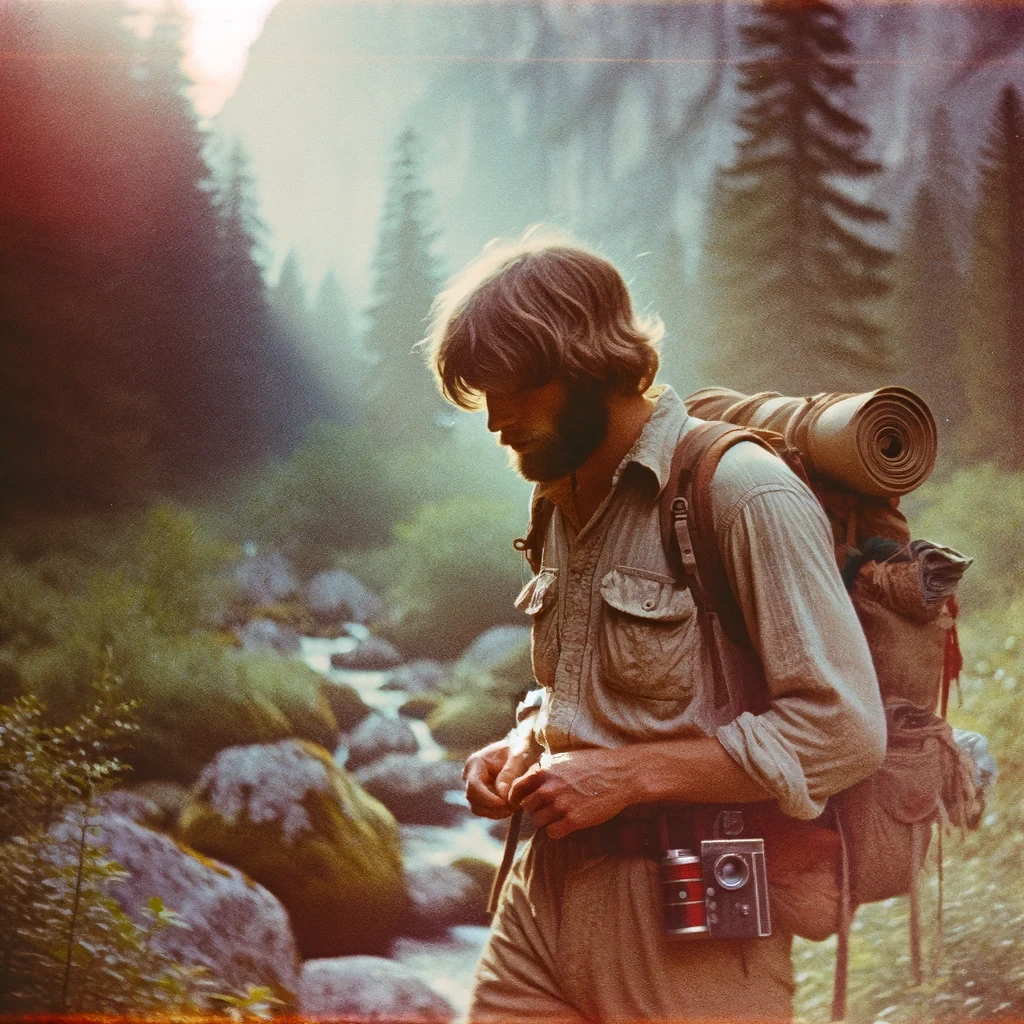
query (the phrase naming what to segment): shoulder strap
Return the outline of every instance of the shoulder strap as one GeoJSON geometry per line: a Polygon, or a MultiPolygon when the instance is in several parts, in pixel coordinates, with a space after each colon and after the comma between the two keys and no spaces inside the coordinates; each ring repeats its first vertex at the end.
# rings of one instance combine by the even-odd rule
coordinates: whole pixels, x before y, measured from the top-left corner
{"type": "Polygon", "coordinates": [[[554,504],[550,499],[538,494],[535,489],[531,503],[530,519],[525,537],[514,539],[512,548],[524,554],[535,576],[540,570],[542,561],[544,540],[550,520],[554,510],[554,504]]]}
{"type": "Polygon", "coordinates": [[[703,422],[687,431],[677,446],[668,480],[663,492],[660,514],[663,543],[670,566],[680,582],[694,590],[695,599],[703,605],[705,612],[716,613],[727,636],[735,643],[749,647],[750,640],[742,614],[733,594],[717,544],[711,498],[711,480],[722,458],[729,449],[741,442],[750,441],[777,455],[776,450],[765,433],[721,422],[703,422]]]}
{"type": "Polygon", "coordinates": [[[766,433],[721,422],[702,422],[690,428],[681,438],[675,451],[668,481],[663,491],[660,513],[663,544],[669,564],[680,583],[691,589],[712,660],[716,706],[724,706],[728,700],[728,690],[714,628],[716,620],[727,637],[737,645],[750,648],[751,642],[741,610],[733,594],[717,544],[711,498],[711,480],[723,456],[736,444],[749,440],[777,455],[776,448],[766,433]]]}

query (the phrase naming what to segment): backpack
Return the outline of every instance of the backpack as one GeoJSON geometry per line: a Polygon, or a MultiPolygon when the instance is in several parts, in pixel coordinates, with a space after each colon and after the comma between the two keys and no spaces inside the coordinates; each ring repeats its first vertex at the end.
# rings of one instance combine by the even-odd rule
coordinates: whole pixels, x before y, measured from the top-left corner
{"type": "MultiPolygon", "coordinates": [[[[970,756],[957,745],[945,717],[950,686],[962,666],[955,624],[957,608],[954,596],[930,608],[921,599],[918,562],[911,554],[910,529],[893,501],[856,493],[808,471],[800,451],[778,432],[706,420],[690,428],[677,445],[660,508],[662,542],[677,583],[690,589],[711,656],[716,706],[728,700],[716,632],[741,647],[752,647],[742,613],[733,595],[715,540],[710,503],[710,481],[723,455],[737,443],[752,442],[781,458],[817,497],[832,525],[838,560],[871,651],[886,712],[888,733],[885,760],[877,773],[832,797],[819,825],[839,836],[834,889],[823,901],[795,891],[797,912],[808,911],[805,924],[791,921],[793,933],[817,940],[839,933],[832,1019],[845,1017],[850,925],[858,905],[904,895],[910,896],[910,966],[916,983],[922,981],[922,966],[918,882],[935,824],[938,828],[939,914],[937,948],[941,948],[942,827],[975,827],[981,816],[981,795],[970,756]]],[[[544,536],[554,508],[549,499],[534,498],[527,536],[514,544],[538,572],[544,536]]],[[[764,694],[749,694],[751,708],[764,708],[764,694]]]]}

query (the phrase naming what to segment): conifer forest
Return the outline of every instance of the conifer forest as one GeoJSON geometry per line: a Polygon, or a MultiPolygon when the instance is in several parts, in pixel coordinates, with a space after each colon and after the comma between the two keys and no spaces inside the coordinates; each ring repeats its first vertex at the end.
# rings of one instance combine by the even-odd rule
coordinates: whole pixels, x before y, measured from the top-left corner
{"type": "MultiPolygon", "coordinates": [[[[444,283],[491,241],[543,223],[568,231],[621,268],[638,313],[664,322],[658,380],[685,396],[708,386],[795,396],[909,387],[932,409],[939,446],[934,472],[899,504],[913,533],[973,558],[957,596],[962,668],[947,711],[955,735],[970,736],[981,803],[968,829],[943,811],[932,828],[915,901],[900,895],[857,908],[850,934],[847,1019],[858,1024],[1024,1017],[1024,262],[1024,4],[1011,0],[265,0],[239,75],[210,102],[194,53],[205,0],[0,0],[0,1020],[8,1015],[453,1020],[464,1010],[505,825],[470,816],[460,774],[467,754],[506,734],[533,679],[528,618],[513,606],[530,570],[512,542],[526,531],[531,493],[479,416],[444,402],[419,348],[444,283]]],[[[810,1024],[829,1021],[838,941],[794,939],[795,1017],[810,1024]]]]}

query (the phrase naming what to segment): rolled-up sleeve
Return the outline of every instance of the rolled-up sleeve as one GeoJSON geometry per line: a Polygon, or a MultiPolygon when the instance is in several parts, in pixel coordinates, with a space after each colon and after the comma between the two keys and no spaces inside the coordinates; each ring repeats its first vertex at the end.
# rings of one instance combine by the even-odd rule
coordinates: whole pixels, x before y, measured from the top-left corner
{"type": "Polygon", "coordinates": [[[746,772],[777,799],[783,812],[799,818],[812,818],[821,813],[828,797],[872,773],[880,765],[885,749],[885,719],[870,652],[835,562],[830,529],[822,510],[809,490],[790,474],[767,465],[716,522],[719,547],[734,592],[763,665],[768,691],[768,709],[757,715],[747,712],[717,730],[717,739],[746,772]]]}

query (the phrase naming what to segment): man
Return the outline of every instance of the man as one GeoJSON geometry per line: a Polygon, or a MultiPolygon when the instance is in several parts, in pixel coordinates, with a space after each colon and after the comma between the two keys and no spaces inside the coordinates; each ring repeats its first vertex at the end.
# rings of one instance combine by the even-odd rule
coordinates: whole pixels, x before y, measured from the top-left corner
{"type": "Polygon", "coordinates": [[[670,939],[664,934],[657,859],[630,839],[666,817],[685,828],[695,809],[722,804],[774,809],[795,826],[822,813],[827,797],[876,770],[884,753],[884,719],[869,652],[835,564],[828,522],[813,495],[778,458],[746,441],[728,451],[712,480],[715,538],[752,641],[753,652],[702,632],[691,593],[673,579],[660,533],[659,505],[677,443],[695,423],[673,390],[653,388],[661,326],[635,316],[623,278],[609,262],[568,240],[529,234],[517,243],[489,247],[439,298],[428,351],[445,397],[464,408],[487,408],[488,428],[511,450],[518,469],[555,506],[544,535],[542,565],[516,602],[532,619],[532,660],[543,697],[508,737],[473,754],[466,763],[467,796],[474,813],[500,819],[520,808],[532,815],[538,832],[505,884],[495,923],[476,974],[469,1019],[562,1020],[743,1018],[788,1019],[792,1013],[791,934],[777,924],[771,937],[739,941],[670,939]],[[711,654],[723,665],[728,694],[715,693],[711,654]]]}

